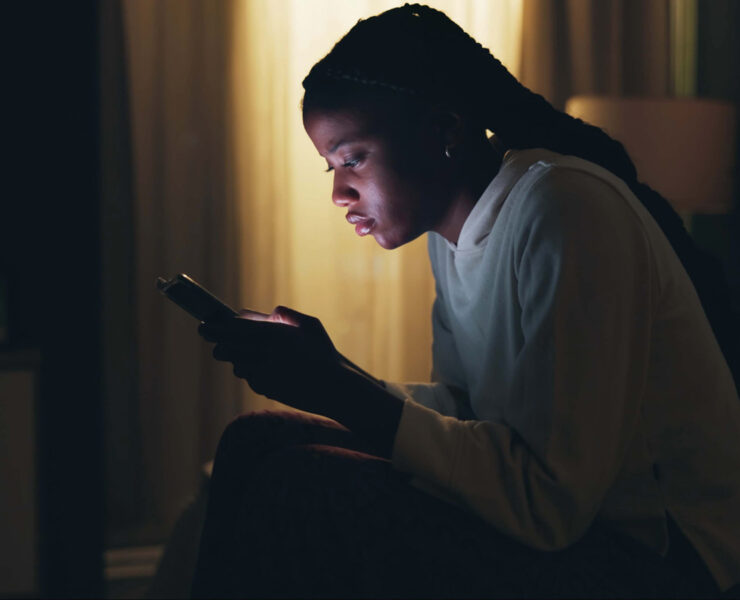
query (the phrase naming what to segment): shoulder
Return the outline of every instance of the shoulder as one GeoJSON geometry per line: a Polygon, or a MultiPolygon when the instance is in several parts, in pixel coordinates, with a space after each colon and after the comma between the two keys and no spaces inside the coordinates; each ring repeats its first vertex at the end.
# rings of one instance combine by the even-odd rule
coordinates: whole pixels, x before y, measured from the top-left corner
{"type": "Polygon", "coordinates": [[[645,262],[652,253],[644,207],[624,182],[611,173],[595,164],[574,157],[555,155],[533,163],[518,181],[507,200],[508,208],[508,234],[516,262],[538,260],[553,261],[556,257],[581,266],[594,260],[604,263],[638,261],[645,262]]]}
{"type": "Polygon", "coordinates": [[[531,163],[512,189],[512,196],[524,196],[533,201],[541,200],[545,198],[576,202],[581,201],[597,202],[602,201],[622,200],[622,204],[629,204],[634,196],[626,183],[609,171],[596,164],[574,156],[568,156],[546,151],[541,151],[533,156],[538,158],[531,163]]]}
{"type": "Polygon", "coordinates": [[[583,159],[548,152],[544,157],[532,163],[513,188],[507,202],[510,206],[510,217],[518,227],[528,228],[535,224],[547,223],[567,230],[572,229],[586,233],[606,227],[609,231],[622,227],[641,229],[641,204],[624,182],[606,169],[583,159]]]}

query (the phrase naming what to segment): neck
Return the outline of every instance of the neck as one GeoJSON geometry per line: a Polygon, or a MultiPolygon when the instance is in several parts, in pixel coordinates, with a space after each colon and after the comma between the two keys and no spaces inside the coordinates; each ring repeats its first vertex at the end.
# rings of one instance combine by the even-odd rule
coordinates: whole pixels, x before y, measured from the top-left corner
{"type": "Polygon", "coordinates": [[[438,226],[432,230],[441,235],[451,243],[457,244],[463,225],[488,185],[498,172],[503,157],[498,153],[487,139],[482,139],[481,143],[453,158],[460,165],[452,200],[438,226]]]}

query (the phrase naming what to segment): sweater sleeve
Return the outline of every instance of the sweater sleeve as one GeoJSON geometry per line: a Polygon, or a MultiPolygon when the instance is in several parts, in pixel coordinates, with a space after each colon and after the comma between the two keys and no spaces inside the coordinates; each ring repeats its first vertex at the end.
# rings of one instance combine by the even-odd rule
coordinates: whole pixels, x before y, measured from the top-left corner
{"type": "Polygon", "coordinates": [[[547,169],[519,192],[518,203],[511,221],[515,277],[523,345],[518,348],[508,398],[495,398],[503,418],[495,421],[465,421],[443,416],[409,401],[405,402],[392,457],[394,466],[432,485],[503,532],[528,545],[542,549],[560,549],[576,541],[593,520],[606,493],[616,477],[637,422],[647,369],[651,323],[652,286],[648,244],[638,217],[624,197],[604,181],[587,174],[547,169]]]}

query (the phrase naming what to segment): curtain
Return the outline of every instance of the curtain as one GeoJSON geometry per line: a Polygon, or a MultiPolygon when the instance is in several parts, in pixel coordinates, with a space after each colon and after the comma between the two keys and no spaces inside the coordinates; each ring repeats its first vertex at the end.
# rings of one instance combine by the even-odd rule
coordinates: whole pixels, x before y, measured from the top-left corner
{"type": "Polygon", "coordinates": [[[156,292],[155,278],[186,271],[227,299],[236,299],[239,274],[238,256],[234,251],[238,227],[226,133],[229,126],[227,85],[230,5],[216,0],[162,0],[155,2],[107,2],[103,11],[102,76],[104,172],[103,185],[105,384],[107,458],[108,545],[161,541],[197,484],[201,465],[212,457],[220,432],[242,405],[242,387],[225,365],[215,362],[196,332],[195,321],[156,292]]]}
{"type": "MultiPolygon", "coordinates": [[[[266,311],[281,303],[321,318],[340,351],[379,377],[398,380],[427,380],[430,372],[432,280],[423,239],[391,253],[381,249],[370,239],[359,240],[330,201],[331,178],[301,127],[301,81],[310,68],[359,19],[402,3],[378,0],[108,0],[102,13],[103,187],[105,374],[109,546],[162,541],[199,481],[201,465],[212,457],[223,426],[239,412],[271,405],[211,358],[210,348],[197,337],[194,320],[156,293],[155,278],[186,271],[229,303],[266,311]]],[[[430,3],[447,13],[518,74],[522,0],[441,0],[430,3]]]]}
{"type": "Polygon", "coordinates": [[[605,94],[665,96],[671,94],[673,82],[671,58],[672,37],[671,32],[671,2],[666,0],[524,0],[522,15],[521,80],[526,86],[544,96],[561,110],[569,96],[579,94],[605,94]]]}

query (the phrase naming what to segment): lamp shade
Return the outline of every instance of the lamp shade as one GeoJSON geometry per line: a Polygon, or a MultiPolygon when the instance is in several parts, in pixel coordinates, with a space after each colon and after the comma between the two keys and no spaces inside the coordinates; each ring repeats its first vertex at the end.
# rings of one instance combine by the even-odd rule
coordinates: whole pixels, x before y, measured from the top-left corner
{"type": "Polygon", "coordinates": [[[668,199],[679,212],[714,214],[730,212],[733,201],[733,180],[736,156],[736,114],[732,104],[712,100],[689,98],[646,98],[591,96],[574,96],[567,101],[566,112],[602,129],[625,146],[637,169],[638,179],[652,187],[668,199]]]}

